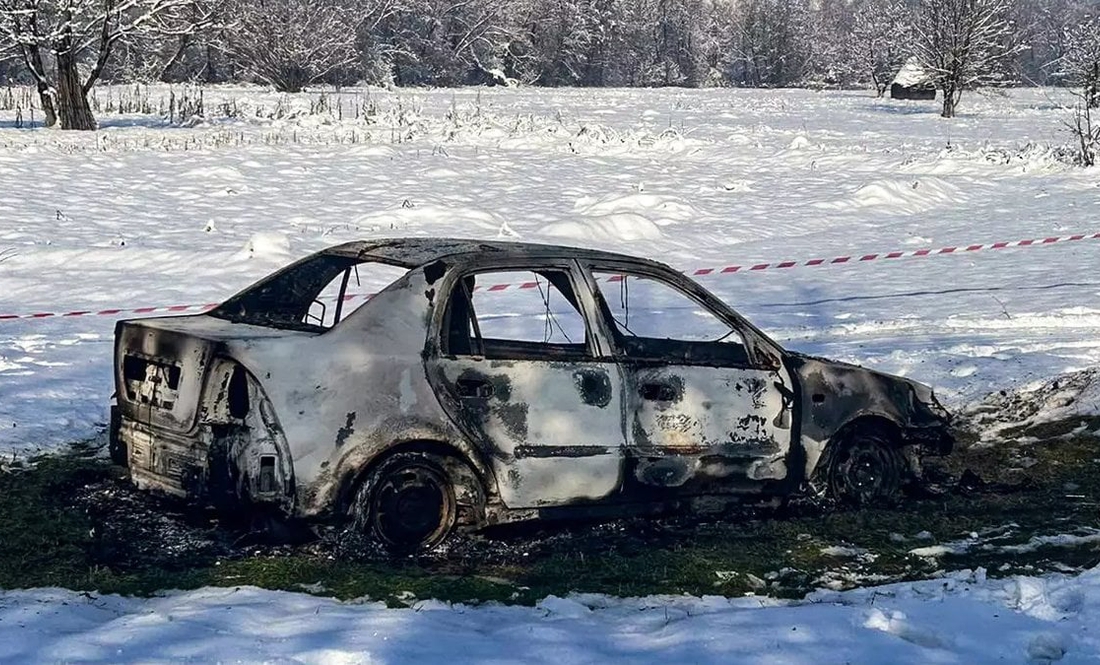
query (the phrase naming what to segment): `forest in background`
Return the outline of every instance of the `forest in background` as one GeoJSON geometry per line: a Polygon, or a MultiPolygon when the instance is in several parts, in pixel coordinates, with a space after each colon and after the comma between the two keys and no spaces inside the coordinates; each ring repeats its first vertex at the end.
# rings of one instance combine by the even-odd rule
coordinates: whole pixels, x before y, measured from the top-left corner
{"type": "Polygon", "coordinates": [[[1090,107],[1100,103],[1100,0],[0,0],[0,82],[36,84],[49,123],[77,129],[95,128],[86,94],[98,81],[257,82],[291,93],[313,84],[344,85],[446,86],[491,84],[557,86],[618,86],[873,87],[882,95],[905,60],[915,57],[928,73],[929,84],[942,92],[945,116],[950,117],[963,90],[985,85],[1068,85],[1083,88],[1090,107]]]}

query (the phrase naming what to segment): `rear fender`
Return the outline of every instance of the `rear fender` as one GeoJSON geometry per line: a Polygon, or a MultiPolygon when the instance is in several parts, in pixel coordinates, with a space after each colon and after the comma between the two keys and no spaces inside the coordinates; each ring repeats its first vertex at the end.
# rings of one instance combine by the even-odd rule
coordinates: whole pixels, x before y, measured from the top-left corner
{"type": "Polygon", "coordinates": [[[211,433],[209,456],[210,482],[213,496],[255,503],[275,503],[288,512],[293,512],[295,493],[293,467],[288,444],[272,405],[256,378],[236,361],[219,357],[212,366],[206,392],[200,408],[200,421],[211,433]]]}

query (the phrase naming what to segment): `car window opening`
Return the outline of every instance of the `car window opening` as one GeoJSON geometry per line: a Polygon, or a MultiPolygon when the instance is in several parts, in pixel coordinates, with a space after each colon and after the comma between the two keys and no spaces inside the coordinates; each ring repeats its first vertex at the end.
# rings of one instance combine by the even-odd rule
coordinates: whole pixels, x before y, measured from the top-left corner
{"type": "Polygon", "coordinates": [[[650,360],[662,360],[692,364],[747,365],[749,360],[742,333],[700,302],[672,285],[650,277],[629,274],[595,272],[594,277],[622,353],[627,357],[650,360]]]}
{"type": "Polygon", "coordinates": [[[623,313],[621,321],[617,319],[615,321],[620,327],[632,336],[639,336],[629,328],[630,309],[629,292],[629,281],[625,275],[616,275],[611,279],[618,279],[620,286],[619,292],[620,304],[623,313]]]}
{"type": "Polygon", "coordinates": [[[544,303],[544,313],[545,319],[543,343],[549,343],[553,335],[553,330],[555,325],[569,344],[574,342],[558,321],[554,315],[550,305],[550,296],[551,290],[549,286],[544,290],[538,275],[536,275],[534,282],[544,303]]]}
{"type": "Polygon", "coordinates": [[[370,295],[382,291],[409,271],[405,268],[375,261],[367,261],[345,256],[321,254],[298,263],[257,283],[231,298],[209,313],[213,316],[237,322],[269,327],[316,332],[327,330],[344,320],[369,300],[370,295]]]}
{"type": "Polygon", "coordinates": [[[587,355],[587,327],[568,274],[561,271],[533,271],[512,270],[492,273],[480,273],[463,277],[454,288],[444,316],[443,339],[446,353],[450,355],[472,355],[495,359],[579,357],[587,355]],[[510,288],[492,288],[499,284],[516,284],[510,288]]]}

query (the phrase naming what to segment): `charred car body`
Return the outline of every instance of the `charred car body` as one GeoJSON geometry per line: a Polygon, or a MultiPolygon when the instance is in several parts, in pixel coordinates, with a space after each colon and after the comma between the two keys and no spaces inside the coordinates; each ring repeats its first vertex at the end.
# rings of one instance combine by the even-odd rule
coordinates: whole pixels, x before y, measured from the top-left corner
{"type": "Polygon", "coordinates": [[[116,328],[116,401],[111,448],[138,486],[204,502],[271,507],[295,517],[349,520],[391,550],[431,547],[454,530],[522,519],[682,507],[701,511],[734,501],[778,498],[809,489],[853,504],[890,499],[919,475],[921,455],[950,452],[949,417],[926,386],[859,367],[788,353],[698,284],[663,264],[605,252],[532,244],[423,239],[348,243],[314,254],[260,281],[205,315],[121,321],[116,328]],[[395,266],[403,275],[368,298],[363,297],[361,271],[395,266]]]}

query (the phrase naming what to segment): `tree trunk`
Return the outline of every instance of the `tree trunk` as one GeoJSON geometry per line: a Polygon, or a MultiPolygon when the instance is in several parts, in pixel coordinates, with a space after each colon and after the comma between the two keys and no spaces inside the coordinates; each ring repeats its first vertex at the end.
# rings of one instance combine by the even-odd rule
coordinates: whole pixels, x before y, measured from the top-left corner
{"type": "Polygon", "coordinates": [[[62,51],[57,54],[57,97],[58,113],[62,130],[94,130],[98,128],[94,117],[81,81],[76,61],[71,51],[62,51]]]}
{"type": "Polygon", "coordinates": [[[945,87],[943,90],[943,108],[941,116],[945,118],[954,118],[956,113],[957,95],[953,87],[945,87]]]}
{"type": "Polygon", "coordinates": [[[173,82],[176,80],[174,76],[174,70],[183,59],[186,51],[191,42],[191,34],[185,34],[180,37],[175,52],[168,62],[162,69],[158,78],[161,82],[173,82]]]}
{"type": "Polygon", "coordinates": [[[46,85],[39,83],[37,87],[43,112],[44,118],[43,122],[45,127],[54,127],[57,123],[57,116],[53,96],[46,85]]]}
{"type": "Polygon", "coordinates": [[[1088,108],[1100,108],[1100,62],[1095,62],[1089,72],[1084,89],[1085,102],[1088,108]]]}
{"type": "Polygon", "coordinates": [[[40,50],[37,45],[23,46],[23,54],[24,60],[35,81],[44,116],[44,126],[51,127],[55,125],[57,120],[53,94],[47,81],[45,69],[40,50]]]}
{"type": "Polygon", "coordinates": [[[215,82],[215,68],[214,63],[213,48],[208,43],[204,50],[204,55],[203,66],[199,76],[200,80],[208,84],[215,82]]]}
{"type": "Polygon", "coordinates": [[[295,64],[288,64],[279,68],[271,78],[271,81],[276,91],[284,93],[300,93],[308,81],[308,77],[303,67],[295,64]]]}

